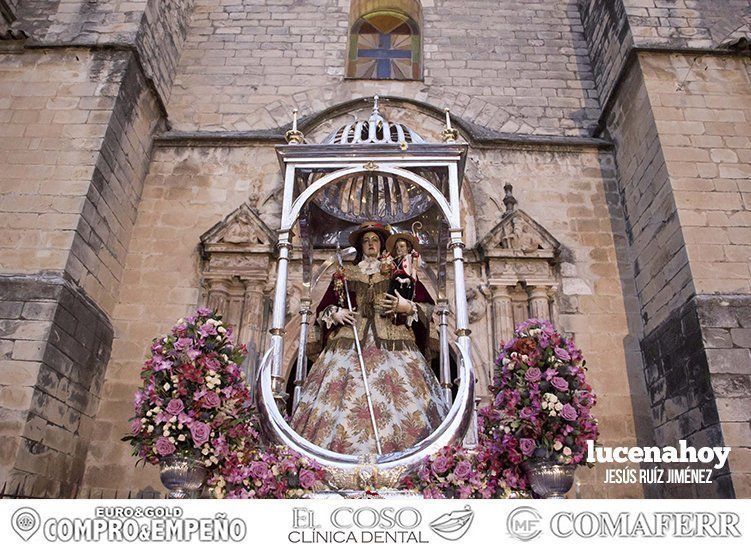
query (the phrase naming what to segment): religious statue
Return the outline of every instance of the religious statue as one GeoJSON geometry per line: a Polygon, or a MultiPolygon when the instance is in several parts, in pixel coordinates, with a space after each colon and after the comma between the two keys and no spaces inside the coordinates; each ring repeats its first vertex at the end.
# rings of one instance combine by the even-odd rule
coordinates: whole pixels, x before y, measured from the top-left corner
{"type": "MultiPolygon", "coordinates": [[[[401,248],[395,259],[383,250],[390,232],[381,223],[367,222],[350,235],[350,242],[357,250],[356,263],[340,265],[317,308],[315,325],[320,329],[319,346],[310,346],[310,355],[320,352],[305,381],[297,408],[292,416],[291,425],[301,436],[326,449],[347,454],[364,455],[402,451],[428,436],[444,419],[449,409],[425,355],[434,302],[417,276],[406,275],[412,280],[410,298],[403,296],[398,288],[389,293],[393,272],[402,277],[397,268],[417,244],[406,235],[413,248],[401,248]]],[[[400,240],[391,238],[393,248],[400,240]]]]}
{"type": "Polygon", "coordinates": [[[386,241],[386,249],[388,253],[386,259],[394,263],[388,293],[392,295],[398,295],[408,300],[413,300],[417,278],[417,270],[421,265],[422,261],[419,252],[419,241],[416,231],[417,227],[420,223],[416,222],[411,233],[401,232],[392,234],[386,241]]]}

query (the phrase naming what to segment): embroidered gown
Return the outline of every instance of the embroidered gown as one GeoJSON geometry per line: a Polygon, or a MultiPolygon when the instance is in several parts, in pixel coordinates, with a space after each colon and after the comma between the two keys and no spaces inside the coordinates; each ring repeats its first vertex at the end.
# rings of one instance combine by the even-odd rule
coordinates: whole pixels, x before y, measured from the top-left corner
{"type": "MultiPolygon", "coordinates": [[[[440,386],[425,357],[429,325],[434,303],[422,284],[416,281],[412,315],[382,316],[374,309],[375,298],[384,296],[390,284],[390,273],[381,273],[378,259],[365,259],[357,265],[346,264],[344,268],[353,307],[357,313],[356,324],[366,368],[383,454],[406,449],[429,435],[444,419],[450,408],[441,395],[440,386]]],[[[335,324],[331,316],[340,307],[346,308],[346,299],[342,299],[342,289],[337,290],[333,279],[317,309],[315,327],[321,335],[311,341],[309,354],[313,356],[323,348],[306,379],[298,406],[292,417],[291,425],[300,435],[324,448],[341,453],[357,455],[377,453],[352,326],[335,324]]]]}

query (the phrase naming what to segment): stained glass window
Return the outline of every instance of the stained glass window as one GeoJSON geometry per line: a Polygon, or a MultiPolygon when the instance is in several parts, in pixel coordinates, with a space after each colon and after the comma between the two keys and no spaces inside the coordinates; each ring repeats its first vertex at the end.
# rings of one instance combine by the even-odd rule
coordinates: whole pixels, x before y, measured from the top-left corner
{"type": "Polygon", "coordinates": [[[347,77],[373,79],[420,79],[420,37],[417,27],[409,17],[395,12],[374,12],[366,15],[354,24],[351,34],[347,77]]]}

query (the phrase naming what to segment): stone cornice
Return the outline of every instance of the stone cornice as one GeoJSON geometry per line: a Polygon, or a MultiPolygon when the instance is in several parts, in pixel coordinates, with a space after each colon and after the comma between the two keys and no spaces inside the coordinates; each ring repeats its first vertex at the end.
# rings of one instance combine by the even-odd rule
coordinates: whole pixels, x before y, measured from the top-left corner
{"type": "MultiPolygon", "coordinates": [[[[252,147],[285,144],[284,134],[286,127],[280,127],[275,129],[252,131],[169,131],[155,137],[155,145],[159,147],[252,147]]],[[[575,136],[553,136],[533,135],[499,134],[495,136],[472,139],[469,145],[475,149],[520,149],[538,151],[566,151],[577,152],[587,148],[602,149],[608,149],[612,147],[612,143],[606,139],[575,136]]]]}

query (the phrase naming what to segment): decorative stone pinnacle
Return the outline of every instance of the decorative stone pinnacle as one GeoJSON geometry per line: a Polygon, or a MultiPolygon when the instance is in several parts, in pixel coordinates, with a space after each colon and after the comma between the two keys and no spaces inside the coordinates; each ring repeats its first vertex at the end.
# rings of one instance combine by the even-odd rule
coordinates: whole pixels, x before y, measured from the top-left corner
{"type": "Polygon", "coordinates": [[[506,208],[504,215],[506,215],[514,211],[516,207],[517,203],[517,199],[512,195],[513,187],[510,183],[504,184],[505,195],[503,201],[506,208]]]}

